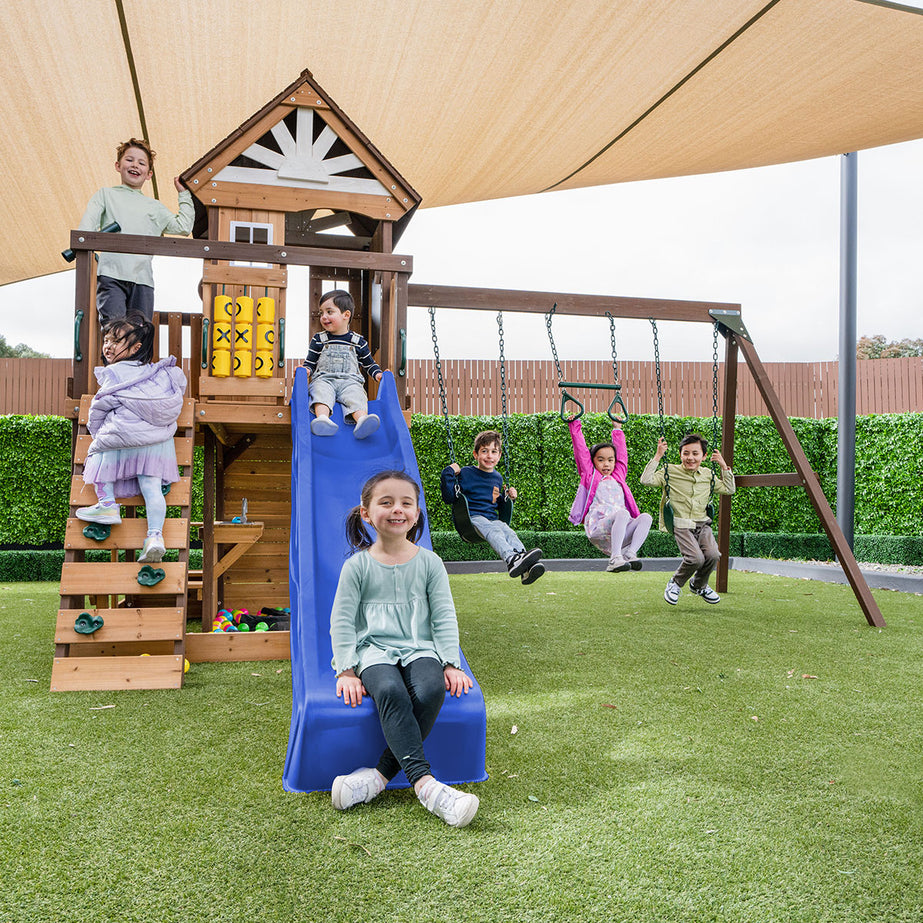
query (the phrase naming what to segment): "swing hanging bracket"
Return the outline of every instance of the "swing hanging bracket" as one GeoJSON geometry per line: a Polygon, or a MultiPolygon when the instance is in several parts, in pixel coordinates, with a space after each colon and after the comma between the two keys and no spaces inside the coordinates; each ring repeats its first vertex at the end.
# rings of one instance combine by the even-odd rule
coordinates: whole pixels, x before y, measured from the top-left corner
{"type": "Polygon", "coordinates": [[[726,336],[728,330],[752,343],[752,339],[744,324],[740,311],[721,309],[710,309],[708,313],[711,318],[719,325],[719,329],[722,334],[726,336]]]}

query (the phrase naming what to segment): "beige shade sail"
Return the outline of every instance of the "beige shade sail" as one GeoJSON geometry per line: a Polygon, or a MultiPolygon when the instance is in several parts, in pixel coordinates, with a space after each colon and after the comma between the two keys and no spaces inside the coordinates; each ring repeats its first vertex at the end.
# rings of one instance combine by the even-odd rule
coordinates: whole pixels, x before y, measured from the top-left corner
{"type": "Polygon", "coordinates": [[[2,7],[0,154],[4,188],[0,206],[0,285],[67,268],[60,255],[94,190],[117,183],[115,146],[128,136],[146,134],[156,150],[157,196],[176,209],[173,180],[306,70],[419,193],[425,207],[635,180],[737,169],[820,157],[923,137],[923,15],[895,4],[850,0],[596,0],[505,2],[490,0],[267,0],[258,4],[241,0],[82,0],[78,3],[23,0],[2,7]]]}

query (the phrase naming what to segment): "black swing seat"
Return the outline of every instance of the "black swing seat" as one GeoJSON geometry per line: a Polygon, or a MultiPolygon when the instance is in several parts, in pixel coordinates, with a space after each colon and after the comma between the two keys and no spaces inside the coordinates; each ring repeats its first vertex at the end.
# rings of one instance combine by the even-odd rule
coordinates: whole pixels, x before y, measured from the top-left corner
{"type": "MultiPolygon", "coordinates": [[[[461,538],[467,542],[474,544],[485,541],[475,528],[471,521],[468,500],[456,484],[455,499],[451,505],[453,525],[461,538]]],[[[513,501],[505,494],[498,501],[498,518],[510,526],[513,508],[513,501]]]]}
{"type": "MultiPolygon", "coordinates": [[[[668,499],[663,503],[662,514],[665,527],[670,534],[674,534],[674,525],[675,515],[672,505],[668,499]]],[[[706,514],[710,520],[714,520],[714,502],[709,502],[706,507],[706,514]]]]}

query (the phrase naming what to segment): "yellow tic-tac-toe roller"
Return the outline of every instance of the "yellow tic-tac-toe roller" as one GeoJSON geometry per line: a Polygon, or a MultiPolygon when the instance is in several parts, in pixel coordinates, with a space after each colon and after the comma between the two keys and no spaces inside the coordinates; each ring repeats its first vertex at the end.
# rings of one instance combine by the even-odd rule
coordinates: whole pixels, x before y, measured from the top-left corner
{"type": "Polygon", "coordinates": [[[275,343],[275,326],[272,324],[261,323],[257,325],[257,349],[272,349],[275,343]]]}
{"type": "Polygon", "coordinates": [[[236,350],[234,356],[234,377],[250,377],[252,374],[252,353],[248,350],[236,350]]]}
{"type": "Polygon", "coordinates": [[[231,358],[230,352],[226,350],[213,351],[211,362],[211,374],[215,377],[228,377],[230,374],[231,358]]]}
{"type": "Polygon", "coordinates": [[[236,303],[235,319],[237,324],[251,324],[253,321],[253,299],[249,296],[237,296],[236,303]]]}
{"type": "Polygon", "coordinates": [[[232,300],[229,296],[221,295],[215,297],[214,302],[214,322],[225,321],[230,321],[233,315],[232,300]]]}
{"type": "Polygon", "coordinates": [[[275,317],[275,302],[274,298],[268,297],[261,297],[257,303],[257,322],[261,324],[270,324],[274,323],[275,317]]]}
{"type": "Polygon", "coordinates": [[[238,323],[235,327],[235,335],[234,346],[235,350],[249,350],[253,348],[253,325],[249,324],[238,323]]]}
{"type": "Polygon", "coordinates": [[[231,324],[227,322],[214,323],[213,329],[212,342],[213,350],[229,350],[231,347],[231,324]]]}
{"type": "Polygon", "coordinates": [[[255,368],[255,375],[260,378],[267,378],[272,376],[274,359],[272,351],[263,350],[259,350],[256,355],[255,368]]]}

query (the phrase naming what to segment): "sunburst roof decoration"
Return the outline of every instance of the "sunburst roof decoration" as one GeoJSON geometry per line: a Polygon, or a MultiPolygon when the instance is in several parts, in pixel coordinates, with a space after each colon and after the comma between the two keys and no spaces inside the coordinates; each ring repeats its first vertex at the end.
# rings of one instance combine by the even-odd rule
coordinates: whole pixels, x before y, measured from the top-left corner
{"type": "Polygon", "coordinates": [[[201,204],[207,207],[221,206],[313,214],[329,212],[357,216],[357,223],[368,229],[380,222],[403,223],[420,203],[420,197],[384,157],[314,81],[308,70],[300,78],[181,175],[201,204]]]}

